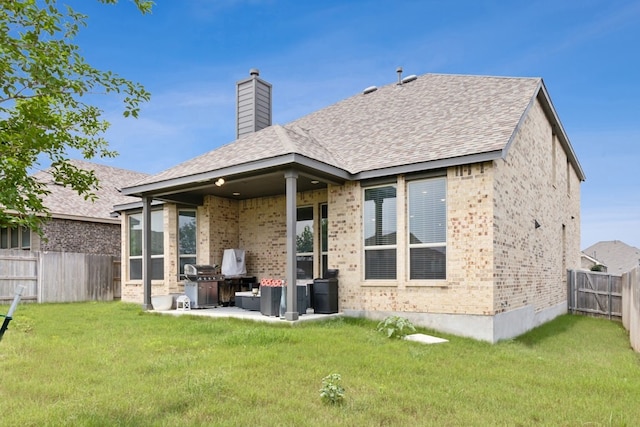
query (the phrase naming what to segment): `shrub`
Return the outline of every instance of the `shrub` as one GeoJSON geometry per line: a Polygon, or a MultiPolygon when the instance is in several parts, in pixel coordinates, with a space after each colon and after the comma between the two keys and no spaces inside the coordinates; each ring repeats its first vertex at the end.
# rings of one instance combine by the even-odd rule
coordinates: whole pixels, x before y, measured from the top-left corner
{"type": "Polygon", "coordinates": [[[402,338],[407,335],[416,331],[415,327],[408,319],[398,316],[390,316],[381,321],[377,326],[377,330],[386,334],[388,338],[402,338]]]}
{"type": "Polygon", "coordinates": [[[329,404],[341,404],[344,399],[345,390],[341,385],[341,375],[336,373],[326,376],[322,381],[322,387],[320,390],[320,395],[323,402],[329,404]]]}

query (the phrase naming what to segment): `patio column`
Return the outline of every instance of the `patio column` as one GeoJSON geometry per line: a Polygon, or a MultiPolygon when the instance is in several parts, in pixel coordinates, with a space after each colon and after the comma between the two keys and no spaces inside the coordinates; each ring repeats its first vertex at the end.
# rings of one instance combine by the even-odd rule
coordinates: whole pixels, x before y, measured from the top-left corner
{"type": "Polygon", "coordinates": [[[298,320],[297,295],[297,290],[296,281],[297,277],[296,248],[297,196],[297,183],[298,173],[293,170],[285,171],[286,187],[286,254],[287,258],[286,267],[286,283],[287,287],[285,319],[291,321],[298,320]]]}
{"type": "Polygon", "coordinates": [[[152,310],[151,295],[151,198],[147,197],[143,197],[142,200],[143,207],[142,214],[142,275],[144,298],[142,306],[143,310],[152,310]]]}

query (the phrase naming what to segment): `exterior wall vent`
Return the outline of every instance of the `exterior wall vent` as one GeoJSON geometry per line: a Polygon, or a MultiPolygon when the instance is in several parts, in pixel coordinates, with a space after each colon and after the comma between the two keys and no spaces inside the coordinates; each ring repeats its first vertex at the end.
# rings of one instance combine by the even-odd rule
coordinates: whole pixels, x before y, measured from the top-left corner
{"type": "Polygon", "coordinates": [[[363,94],[365,94],[365,95],[373,92],[377,90],[378,88],[375,86],[372,86],[368,87],[363,90],[363,94]]]}
{"type": "Polygon", "coordinates": [[[259,78],[259,70],[255,69],[251,69],[249,78],[237,82],[236,115],[236,138],[240,138],[245,135],[264,129],[272,124],[272,85],[269,83],[259,78]]]}

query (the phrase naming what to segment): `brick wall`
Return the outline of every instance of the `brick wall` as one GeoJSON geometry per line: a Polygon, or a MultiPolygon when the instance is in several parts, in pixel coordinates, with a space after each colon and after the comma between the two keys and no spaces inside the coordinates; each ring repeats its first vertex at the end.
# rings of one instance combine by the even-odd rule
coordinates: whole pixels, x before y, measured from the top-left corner
{"type": "Polygon", "coordinates": [[[449,169],[447,173],[447,215],[449,226],[447,232],[447,280],[409,281],[406,260],[408,253],[406,238],[406,178],[399,175],[397,182],[397,222],[398,228],[397,251],[397,280],[387,281],[364,281],[362,242],[362,189],[356,182],[329,189],[329,267],[340,269],[340,309],[358,312],[364,311],[475,314],[491,314],[493,304],[492,197],[492,163],[484,163],[449,169]]]}
{"type": "MultiPolygon", "coordinates": [[[[246,251],[247,274],[255,275],[259,281],[262,278],[279,278],[284,277],[286,266],[286,197],[278,196],[239,201],[238,214],[240,228],[238,246],[246,251]]],[[[319,254],[319,232],[320,204],[327,201],[326,190],[301,193],[297,195],[297,207],[312,206],[314,209],[314,238],[315,252],[319,254]]],[[[314,277],[320,277],[319,263],[317,259],[314,265],[314,277]]]]}
{"type": "Polygon", "coordinates": [[[112,255],[120,258],[120,224],[99,223],[73,220],[59,219],[54,218],[45,223],[43,230],[47,240],[34,239],[33,250],[112,255]]]}
{"type": "Polygon", "coordinates": [[[494,231],[496,275],[495,280],[495,311],[499,312],[530,305],[537,311],[543,310],[566,300],[566,269],[580,267],[579,241],[580,237],[580,183],[572,167],[567,167],[567,157],[556,138],[540,104],[536,102],[526,119],[505,160],[496,162],[494,231]],[[535,220],[539,223],[540,228],[535,229],[535,220]]]}

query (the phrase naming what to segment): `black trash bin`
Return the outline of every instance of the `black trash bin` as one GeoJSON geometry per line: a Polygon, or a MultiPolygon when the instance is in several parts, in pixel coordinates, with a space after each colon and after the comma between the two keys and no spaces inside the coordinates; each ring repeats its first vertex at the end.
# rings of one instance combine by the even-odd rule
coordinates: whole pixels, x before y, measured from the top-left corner
{"type": "Polygon", "coordinates": [[[319,279],[314,279],[313,286],[313,304],[314,312],[323,314],[338,313],[338,279],[334,277],[333,278],[319,279]]]}

